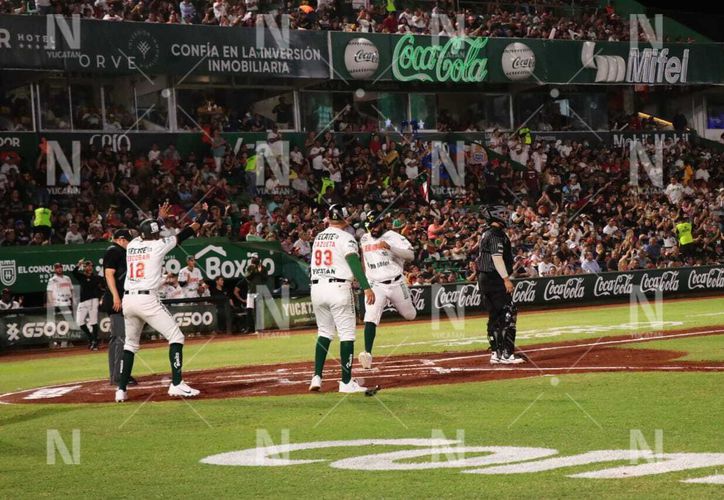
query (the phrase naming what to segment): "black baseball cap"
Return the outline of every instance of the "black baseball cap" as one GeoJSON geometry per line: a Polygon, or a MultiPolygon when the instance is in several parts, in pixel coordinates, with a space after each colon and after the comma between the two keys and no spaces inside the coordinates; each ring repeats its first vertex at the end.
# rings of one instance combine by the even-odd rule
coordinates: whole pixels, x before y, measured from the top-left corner
{"type": "Polygon", "coordinates": [[[113,234],[113,239],[118,239],[122,238],[130,241],[132,239],[130,231],[127,229],[117,229],[113,234]]]}

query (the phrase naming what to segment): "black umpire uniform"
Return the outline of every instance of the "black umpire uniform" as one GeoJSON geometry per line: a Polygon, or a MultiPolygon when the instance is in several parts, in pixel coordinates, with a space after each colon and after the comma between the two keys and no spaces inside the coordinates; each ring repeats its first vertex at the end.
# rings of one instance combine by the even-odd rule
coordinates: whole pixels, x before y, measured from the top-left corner
{"type": "Polygon", "coordinates": [[[479,286],[489,313],[487,328],[487,332],[492,352],[491,363],[499,363],[522,362],[523,358],[514,355],[517,313],[511,294],[506,291],[504,280],[494,265],[493,256],[501,256],[508,276],[513,272],[513,255],[510,241],[503,229],[505,222],[492,216],[489,220],[491,226],[483,233],[479,246],[479,255],[477,263],[479,274],[479,286]]]}
{"type": "MultiPolygon", "coordinates": [[[[113,298],[109,286],[107,286],[101,302],[101,310],[109,314],[110,324],[110,336],[108,344],[109,376],[111,385],[118,385],[125,341],[125,323],[122,310],[118,311],[113,310],[113,298]]],[[[122,299],[124,292],[124,283],[127,271],[126,262],[126,249],[115,242],[105,250],[103,258],[104,278],[106,269],[114,270],[114,280],[117,292],[122,299]]],[[[123,238],[130,242],[131,236],[130,231],[123,229],[118,229],[113,236],[115,240],[123,238]]],[[[135,383],[131,376],[131,384],[135,383]]]]}

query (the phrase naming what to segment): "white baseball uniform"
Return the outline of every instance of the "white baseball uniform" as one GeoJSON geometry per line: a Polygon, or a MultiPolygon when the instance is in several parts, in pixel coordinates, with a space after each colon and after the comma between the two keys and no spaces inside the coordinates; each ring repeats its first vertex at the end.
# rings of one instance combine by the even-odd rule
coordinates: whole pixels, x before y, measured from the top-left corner
{"type": "Polygon", "coordinates": [[[67,307],[71,306],[73,290],[72,282],[69,276],[61,275],[62,276],[54,275],[48,280],[46,291],[50,292],[51,296],[49,305],[53,307],[67,307]]]}
{"type": "Polygon", "coordinates": [[[354,276],[345,257],[350,254],[359,255],[358,245],[354,237],[344,230],[333,227],[329,227],[316,236],[312,248],[310,273],[312,282],[311,291],[311,298],[318,329],[318,335],[332,340],[335,330],[341,341],[355,341],[356,320],[354,298],[351,284],[354,276]]]}
{"type": "Polygon", "coordinates": [[[140,339],[143,327],[147,323],[167,339],[169,343],[184,343],[184,336],[168,309],[161,303],[158,293],[163,277],[163,257],[177,245],[176,235],[155,240],[147,240],[137,237],[129,243],[126,251],[127,271],[124,286],[123,309],[126,337],[124,349],[136,353],[140,347],[140,339]]]}
{"type": "Polygon", "coordinates": [[[394,231],[387,231],[378,238],[374,238],[370,233],[365,233],[360,240],[360,244],[362,252],[365,274],[375,295],[376,299],[374,304],[365,304],[365,311],[364,322],[370,322],[379,325],[382,314],[389,301],[406,320],[413,320],[416,316],[416,310],[412,302],[410,293],[404,281],[403,274],[405,260],[410,260],[414,254],[413,247],[405,237],[394,231]],[[382,246],[381,242],[386,242],[391,248],[387,249],[382,246]]]}
{"type": "Polygon", "coordinates": [[[190,269],[188,266],[181,269],[178,276],[179,283],[185,283],[185,298],[194,298],[199,297],[198,291],[199,285],[203,279],[201,272],[198,268],[190,269]]]}
{"type": "Polygon", "coordinates": [[[76,323],[81,326],[87,323],[88,325],[93,326],[98,324],[99,298],[94,298],[79,302],[76,314],[76,323]]]}
{"type": "Polygon", "coordinates": [[[185,293],[183,288],[178,285],[164,284],[166,285],[162,285],[159,291],[159,296],[163,299],[180,299],[185,297],[185,293]]]}

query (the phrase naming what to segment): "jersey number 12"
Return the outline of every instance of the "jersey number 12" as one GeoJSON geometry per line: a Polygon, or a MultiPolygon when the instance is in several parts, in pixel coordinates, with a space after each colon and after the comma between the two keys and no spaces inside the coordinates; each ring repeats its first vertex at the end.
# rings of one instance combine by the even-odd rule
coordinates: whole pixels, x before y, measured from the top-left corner
{"type": "Polygon", "coordinates": [[[145,266],[143,262],[139,262],[135,263],[131,263],[129,269],[129,275],[131,280],[136,279],[143,279],[145,276],[145,266]]]}

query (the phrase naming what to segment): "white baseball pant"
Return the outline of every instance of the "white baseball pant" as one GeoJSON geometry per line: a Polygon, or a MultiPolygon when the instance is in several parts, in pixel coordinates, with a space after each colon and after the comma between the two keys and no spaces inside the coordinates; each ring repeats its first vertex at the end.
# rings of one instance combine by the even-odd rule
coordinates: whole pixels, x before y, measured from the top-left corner
{"type": "Polygon", "coordinates": [[[246,302],[246,308],[250,309],[254,309],[255,307],[255,302],[257,295],[257,293],[247,293],[246,302]]]}
{"type": "Polygon", "coordinates": [[[87,320],[88,325],[93,326],[98,324],[98,319],[99,299],[95,298],[80,302],[76,311],[76,322],[79,327],[85,325],[87,320]]]}
{"type": "Polygon", "coordinates": [[[144,325],[147,323],[171,343],[184,343],[184,336],[173,317],[154,292],[150,294],[125,294],[122,303],[126,335],[124,349],[136,353],[140,348],[140,340],[144,325]]]}
{"type": "Polygon", "coordinates": [[[413,320],[416,316],[416,310],[412,302],[410,291],[402,279],[391,284],[375,283],[370,284],[375,295],[375,303],[371,305],[365,303],[365,308],[364,323],[370,322],[379,325],[382,314],[389,301],[396,309],[399,314],[407,320],[413,320]]]}
{"type": "Polygon", "coordinates": [[[317,283],[311,285],[311,299],[318,329],[318,335],[332,340],[336,331],[340,341],[355,341],[356,319],[354,299],[351,283],[347,282],[329,282],[321,280],[317,283]]]}

